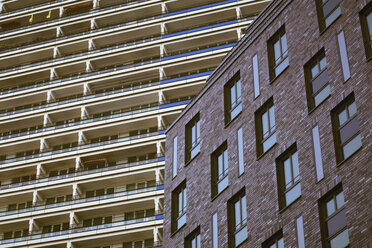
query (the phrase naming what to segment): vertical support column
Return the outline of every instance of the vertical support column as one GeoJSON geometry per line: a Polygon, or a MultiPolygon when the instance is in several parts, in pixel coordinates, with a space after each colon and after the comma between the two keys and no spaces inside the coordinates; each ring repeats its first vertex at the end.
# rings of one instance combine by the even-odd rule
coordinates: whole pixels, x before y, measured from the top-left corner
{"type": "Polygon", "coordinates": [[[69,218],[69,222],[70,228],[74,228],[78,223],[79,225],[79,220],[75,213],[76,212],[70,212],[69,218]]]}
{"type": "Polygon", "coordinates": [[[35,190],[33,192],[33,196],[32,205],[35,206],[36,206],[36,205],[39,200],[42,201],[42,199],[38,192],[35,190]]]}
{"type": "Polygon", "coordinates": [[[162,6],[161,4],[162,10],[162,14],[164,14],[168,12],[165,2],[162,2],[162,6]]]}
{"type": "Polygon", "coordinates": [[[79,186],[75,183],[74,185],[73,183],[73,199],[77,199],[81,197],[80,196],[82,195],[82,192],[79,186]]]}
{"type": "Polygon", "coordinates": [[[38,164],[37,167],[36,174],[36,178],[38,179],[42,177],[43,175],[44,177],[46,173],[42,165],[43,164],[38,164]]]}
{"type": "Polygon", "coordinates": [[[167,33],[167,29],[164,23],[161,23],[161,35],[163,35],[167,33]]]}
{"type": "Polygon", "coordinates": [[[92,70],[91,62],[90,61],[86,61],[86,72],[91,72],[92,70]]]}
{"type": "Polygon", "coordinates": [[[85,144],[87,140],[86,139],[85,135],[84,135],[83,131],[79,131],[78,136],[78,141],[79,145],[84,144],[85,144]]]}
{"type": "Polygon", "coordinates": [[[3,0],[0,0],[0,13],[4,12],[3,11],[3,0]]]}
{"type": "Polygon", "coordinates": [[[93,9],[95,9],[99,8],[99,0],[93,0],[93,9]]]}
{"type": "Polygon", "coordinates": [[[158,130],[162,130],[165,126],[165,124],[161,115],[159,115],[157,116],[158,124],[158,130]]]}
{"type": "Polygon", "coordinates": [[[241,19],[241,15],[242,17],[240,7],[236,7],[235,9],[236,11],[236,15],[237,19],[241,19]]]}
{"type": "Polygon", "coordinates": [[[63,32],[61,28],[62,27],[57,27],[56,32],[56,36],[57,38],[61,36],[63,36],[63,32]]]}
{"type": "Polygon", "coordinates": [[[92,19],[90,23],[90,29],[92,30],[96,28],[97,27],[96,23],[94,19],[92,19]]]}
{"type": "Polygon", "coordinates": [[[49,147],[45,139],[46,138],[41,138],[40,141],[40,152],[41,152],[49,147]]]}
{"type": "Polygon", "coordinates": [[[165,49],[164,44],[160,44],[160,57],[162,58],[166,56],[166,52],[165,49]]]}
{"type": "Polygon", "coordinates": [[[159,77],[160,81],[165,79],[166,77],[163,67],[159,67],[159,77]]]}
{"type": "Polygon", "coordinates": [[[29,235],[32,234],[34,225],[34,221],[32,217],[29,221],[29,229],[28,227],[29,231],[29,235]]]}
{"type": "Polygon", "coordinates": [[[238,40],[240,40],[242,36],[242,33],[240,28],[239,28],[235,31],[237,31],[238,40]]]}
{"type": "Polygon", "coordinates": [[[68,240],[66,248],[75,248],[75,247],[70,240],[69,242],[68,240]]]}
{"type": "Polygon", "coordinates": [[[89,39],[88,42],[88,50],[91,51],[89,50],[94,50],[95,48],[95,47],[94,43],[92,39],[89,39]]]}
{"type": "Polygon", "coordinates": [[[81,119],[83,119],[87,118],[87,117],[89,114],[85,106],[82,106],[81,109],[81,119]]]}
{"type": "Polygon", "coordinates": [[[60,53],[58,48],[56,46],[53,50],[53,58],[56,58],[60,56],[60,53]]]}
{"type": "Polygon", "coordinates": [[[59,10],[59,16],[60,18],[63,17],[64,11],[64,7],[60,7],[59,10]]]}
{"type": "Polygon", "coordinates": [[[84,87],[83,92],[84,96],[90,93],[91,91],[91,90],[88,83],[84,83],[84,87]]]}
{"type": "Polygon", "coordinates": [[[57,74],[54,68],[51,68],[50,71],[50,81],[54,80],[58,75],[57,74]]]}
{"type": "Polygon", "coordinates": [[[160,90],[158,93],[158,98],[159,104],[165,103],[166,101],[163,91],[160,90]]]}
{"type": "Polygon", "coordinates": [[[44,114],[44,118],[43,123],[44,127],[48,125],[48,123],[50,123],[51,122],[48,114],[46,114],[48,113],[44,114]]]}
{"type": "Polygon", "coordinates": [[[53,92],[50,90],[47,92],[47,103],[49,103],[53,100],[55,99],[53,92]]]}
{"type": "Polygon", "coordinates": [[[156,227],[154,227],[153,231],[154,243],[156,246],[157,242],[159,242],[158,237],[158,228],[156,227]]]}
{"type": "Polygon", "coordinates": [[[81,167],[81,161],[80,157],[77,157],[75,160],[75,171],[79,171],[81,167]]]}

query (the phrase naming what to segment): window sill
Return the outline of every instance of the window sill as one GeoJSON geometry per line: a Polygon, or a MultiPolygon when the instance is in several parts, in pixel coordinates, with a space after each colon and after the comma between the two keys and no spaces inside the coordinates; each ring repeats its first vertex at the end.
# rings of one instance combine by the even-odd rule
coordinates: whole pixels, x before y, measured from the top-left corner
{"type": "Polygon", "coordinates": [[[225,191],[229,188],[229,185],[227,185],[222,191],[211,198],[211,202],[212,202],[225,191]]]}
{"type": "Polygon", "coordinates": [[[270,79],[269,84],[271,84],[278,78],[289,68],[289,63],[279,74],[274,77],[275,78],[270,79]]]}
{"type": "Polygon", "coordinates": [[[315,112],[316,109],[329,99],[332,95],[333,94],[329,94],[321,103],[310,110],[308,111],[308,115],[310,115],[314,112],[315,112]]]}
{"type": "Polygon", "coordinates": [[[174,236],[187,225],[187,222],[179,228],[173,232],[171,234],[171,238],[174,236]]]}
{"type": "Polygon", "coordinates": [[[361,150],[363,149],[363,145],[359,148],[352,154],[347,158],[337,164],[336,167],[340,167],[342,165],[347,161],[350,159],[357,153],[361,150]]]}
{"type": "Polygon", "coordinates": [[[200,150],[195,156],[188,161],[186,162],[184,167],[186,167],[200,154],[200,150]]]}
{"type": "Polygon", "coordinates": [[[240,111],[235,117],[226,124],[225,124],[224,128],[226,129],[230,124],[231,123],[241,115],[242,111],[240,111]]]}
{"type": "Polygon", "coordinates": [[[302,195],[302,194],[298,197],[291,203],[280,210],[279,209],[279,214],[281,214],[291,206],[298,201],[299,201],[300,198],[301,200],[302,195]]]}
{"type": "Polygon", "coordinates": [[[256,161],[260,160],[262,157],[275,147],[278,143],[276,142],[275,144],[271,146],[268,150],[257,157],[256,161]]]}

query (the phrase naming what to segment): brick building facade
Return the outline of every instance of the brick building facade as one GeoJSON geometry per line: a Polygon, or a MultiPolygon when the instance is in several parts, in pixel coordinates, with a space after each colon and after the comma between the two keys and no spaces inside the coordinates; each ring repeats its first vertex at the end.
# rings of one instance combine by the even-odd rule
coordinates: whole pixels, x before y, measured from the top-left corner
{"type": "Polygon", "coordinates": [[[247,34],[234,48],[209,78],[206,86],[167,131],[166,145],[164,247],[324,247],[372,247],[371,208],[371,110],[371,61],[372,3],[364,0],[323,1],[307,0],[273,0],[247,29],[247,34]]]}

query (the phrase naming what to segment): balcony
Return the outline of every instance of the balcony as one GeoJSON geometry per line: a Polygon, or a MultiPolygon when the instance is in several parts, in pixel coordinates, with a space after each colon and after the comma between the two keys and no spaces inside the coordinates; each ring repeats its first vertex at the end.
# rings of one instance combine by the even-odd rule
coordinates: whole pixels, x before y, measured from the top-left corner
{"type": "MultiPolygon", "coordinates": [[[[86,116],[84,119],[78,118],[71,119],[63,121],[59,121],[55,123],[51,123],[46,125],[42,125],[26,128],[10,131],[12,132],[4,132],[0,134],[0,140],[3,140],[33,134],[40,133],[48,131],[56,130],[68,127],[76,126],[88,123],[111,119],[148,112],[155,110],[186,104],[192,99],[192,96],[188,97],[175,99],[160,103],[154,103],[136,106],[123,109],[113,110],[108,112],[104,112],[86,116]],[[167,104],[171,103],[171,105],[167,104]]],[[[172,79],[168,79],[169,82],[173,82],[172,79]]],[[[106,94],[104,92],[98,94],[106,94]]],[[[188,76],[183,77],[188,79],[188,76]]],[[[0,164],[1,162],[1,155],[0,157],[0,164]]],[[[209,74],[211,72],[206,72],[209,74]]]]}
{"type": "Polygon", "coordinates": [[[154,216],[141,218],[130,220],[119,221],[110,223],[86,227],[74,227],[69,229],[56,232],[41,234],[30,234],[32,235],[22,237],[3,240],[0,243],[3,244],[8,244],[16,242],[28,241],[35,240],[41,241],[46,238],[55,237],[57,238],[60,237],[60,239],[69,238],[75,234],[80,233],[84,234],[85,232],[102,230],[109,231],[114,228],[121,227],[126,227],[126,229],[135,228],[133,224],[138,224],[142,223],[146,224],[148,222],[163,220],[163,212],[157,212],[154,216]]]}
{"type": "Polygon", "coordinates": [[[23,213],[27,213],[31,212],[36,213],[36,211],[40,211],[74,205],[99,201],[101,202],[105,200],[111,200],[105,202],[111,202],[120,197],[129,196],[142,193],[153,192],[164,189],[163,182],[157,182],[153,185],[146,187],[136,189],[124,190],[118,190],[111,188],[116,193],[109,193],[98,196],[87,197],[76,199],[71,199],[71,197],[65,198],[65,200],[60,202],[54,203],[44,204],[46,203],[37,204],[33,206],[29,204],[25,204],[25,206],[19,209],[4,211],[0,212],[0,216],[18,215],[23,213]]]}
{"type": "Polygon", "coordinates": [[[30,83],[26,86],[20,86],[16,88],[10,89],[4,89],[0,94],[4,94],[23,90],[36,87],[60,83],[84,77],[88,77],[107,73],[115,71],[119,71],[132,68],[136,68],[142,66],[150,64],[154,64],[161,61],[169,61],[169,63],[177,59],[192,55],[196,55],[202,53],[207,53],[213,51],[220,50],[231,47],[235,45],[235,40],[211,45],[207,46],[210,48],[202,49],[195,48],[193,49],[189,49],[183,53],[179,54],[176,56],[172,55],[170,56],[166,55],[163,57],[158,56],[154,57],[150,57],[128,62],[123,64],[117,64],[103,67],[95,69],[90,72],[81,72],[74,74],[66,75],[62,76],[58,79],[50,81],[51,80],[46,80],[35,82],[30,83]]]}
{"type": "Polygon", "coordinates": [[[160,154],[155,157],[157,158],[143,160],[134,162],[126,163],[118,163],[118,164],[114,161],[109,163],[103,167],[94,169],[83,168],[79,171],[75,172],[68,171],[64,174],[59,175],[55,176],[50,176],[41,177],[37,179],[35,175],[29,176],[29,180],[23,180],[19,182],[15,182],[8,184],[3,184],[0,186],[0,190],[2,190],[19,187],[27,185],[34,185],[39,183],[50,182],[59,180],[87,175],[105,172],[106,171],[112,171],[120,169],[137,167],[143,165],[157,162],[164,161],[164,155],[160,154]]]}

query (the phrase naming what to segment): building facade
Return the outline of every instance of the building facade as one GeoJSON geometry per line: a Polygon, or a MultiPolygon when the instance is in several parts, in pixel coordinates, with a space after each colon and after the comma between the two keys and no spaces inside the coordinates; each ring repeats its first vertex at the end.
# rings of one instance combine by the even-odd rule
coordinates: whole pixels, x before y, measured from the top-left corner
{"type": "Polygon", "coordinates": [[[165,130],[176,118],[190,100],[204,87],[206,79],[243,35],[247,26],[269,1],[265,0],[56,0],[19,1],[0,0],[0,247],[22,247],[75,248],[86,247],[125,248],[162,247],[163,233],[163,211],[165,130]]]}
{"type": "Polygon", "coordinates": [[[324,1],[312,0],[273,0],[247,29],[246,34],[210,76],[205,87],[166,131],[164,223],[164,247],[265,247],[333,247],[372,247],[371,210],[371,107],[371,65],[372,2],[363,0],[324,1]]]}

